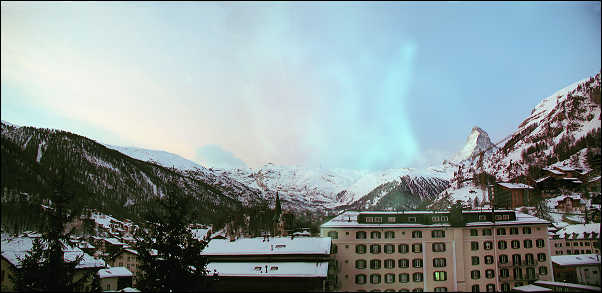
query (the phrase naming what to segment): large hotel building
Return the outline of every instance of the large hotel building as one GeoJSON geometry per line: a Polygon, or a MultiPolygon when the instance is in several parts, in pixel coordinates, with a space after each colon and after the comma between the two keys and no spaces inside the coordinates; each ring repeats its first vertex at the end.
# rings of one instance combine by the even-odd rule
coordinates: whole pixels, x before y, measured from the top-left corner
{"type": "Polygon", "coordinates": [[[424,291],[444,292],[449,291],[469,291],[478,292],[509,291],[514,287],[523,286],[538,280],[553,281],[553,275],[547,221],[511,210],[463,211],[461,224],[452,226],[449,212],[429,211],[361,211],[346,211],[321,226],[321,237],[331,237],[336,266],[335,291],[419,292],[424,291]]]}

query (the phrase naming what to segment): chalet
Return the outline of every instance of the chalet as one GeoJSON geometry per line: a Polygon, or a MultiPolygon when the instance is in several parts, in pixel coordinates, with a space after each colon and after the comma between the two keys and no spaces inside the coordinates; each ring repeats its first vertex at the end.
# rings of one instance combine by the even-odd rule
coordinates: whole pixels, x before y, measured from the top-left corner
{"type": "Polygon", "coordinates": [[[520,183],[515,183],[501,182],[496,184],[495,196],[497,197],[496,201],[502,205],[500,206],[514,209],[514,208],[528,205],[529,199],[529,191],[535,189],[528,185],[520,183]]]}
{"type": "Polygon", "coordinates": [[[331,238],[304,237],[300,238],[286,237],[257,237],[255,238],[243,238],[232,241],[224,239],[212,239],[201,254],[208,258],[207,270],[214,279],[212,290],[219,291],[307,291],[311,292],[324,291],[327,286],[328,276],[335,267],[330,265],[331,261],[331,238]]]}
{"type": "Polygon", "coordinates": [[[577,195],[572,195],[570,196],[566,196],[560,196],[553,199],[554,203],[554,208],[559,211],[567,212],[571,212],[578,211],[583,212],[586,208],[585,204],[587,203],[577,195]]]}
{"type": "Polygon", "coordinates": [[[562,255],[552,256],[552,260],[554,276],[557,281],[587,285],[600,286],[600,280],[601,266],[600,255],[596,254],[583,254],[579,255],[562,255]]]}
{"type": "Polygon", "coordinates": [[[97,272],[100,280],[100,285],[103,290],[108,291],[113,291],[120,290],[126,288],[130,288],[132,285],[132,280],[133,274],[129,270],[124,267],[109,267],[111,268],[102,269],[97,272]]]}

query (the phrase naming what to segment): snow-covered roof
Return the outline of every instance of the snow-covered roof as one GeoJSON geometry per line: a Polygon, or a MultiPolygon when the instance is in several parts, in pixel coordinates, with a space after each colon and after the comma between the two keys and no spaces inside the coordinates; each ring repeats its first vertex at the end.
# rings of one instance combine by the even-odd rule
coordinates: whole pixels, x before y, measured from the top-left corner
{"type": "Polygon", "coordinates": [[[328,262],[243,262],[212,262],[207,264],[208,275],[212,275],[215,271],[219,276],[238,277],[298,277],[302,278],[315,277],[327,278],[328,266],[328,262]]]}
{"type": "Polygon", "coordinates": [[[599,287],[586,285],[570,283],[557,282],[553,281],[545,281],[539,280],[534,282],[537,285],[545,285],[552,286],[565,287],[579,289],[596,291],[600,291],[602,289],[599,287]]]}
{"type": "Polygon", "coordinates": [[[544,181],[549,178],[550,178],[550,176],[546,176],[541,178],[540,178],[536,180],[535,179],[536,183],[544,182],[542,181],[544,181]]]}
{"type": "Polygon", "coordinates": [[[432,210],[417,211],[411,210],[413,211],[360,211],[359,214],[371,214],[369,215],[376,214],[390,215],[405,214],[431,214],[450,213],[447,211],[430,211],[432,210]]]}
{"type": "Polygon", "coordinates": [[[513,225],[536,224],[549,224],[550,222],[536,217],[534,216],[518,212],[515,212],[516,220],[506,221],[495,221],[495,223],[491,222],[470,222],[466,223],[466,226],[491,226],[495,225],[496,226],[513,225]]]}
{"type": "Polygon", "coordinates": [[[526,292],[552,292],[552,289],[551,289],[530,284],[531,285],[527,285],[516,287],[512,287],[513,291],[526,292]]]}
{"type": "Polygon", "coordinates": [[[525,184],[519,183],[511,183],[501,182],[497,184],[510,189],[532,189],[534,188],[530,186],[525,184]]]}
{"type": "Polygon", "coordinates": [[[557,264],[561,266],[565,266],[588,265],[593,265],[600,264],[600,255],[596,254],[582,254],[578,255],[558,255],[552,256],[552,262],[557,264]]]}
{"type": "Polygon", "coordinates": [[[122,243],[119,239],[115,238],[105,238],[103,239],[113,245],[120,246],[124,245],[127,243],[122,243]]]}
{"type": "Polygon", "coordinates": [[[101,279],[105,278],[120,277],[131,277],[134,275],[127,268],[123,267],[112,267],[110,268],[102,269],[98,271],[98,274],[101,279]]]}
{"type": "MultiPolygon", "coordinates": [[[[1,246],[1,252],[3,257],[13,265],[20,268],[20,259],[25,257],[27,252],[33,248],[33,238],[23,237],[12,238],[2,239],[1,246]]],[[[78,259],[76,258],[83,255],[82,259],[76,267],[77,269],[84,268],[96,268],[105,266],[105,262],[100,259],[95,259],[81,250],[80,248],[64,245],[64,260],[69,262],[78,259]]]]}
{"type": "Polygon", "coordinates": [[[597,176],[595,177],[591,178],[593,179],[588,180],[589,183],[593,182],[598,181],[600,180],[601,176],[597,176]]]}
{"type": "Polygon", "coordinates": [[[194,238],[200,240],[204,240],[211,228],[206,228],[208,229],[191,229],[192,234],[194,238]]]}
{"type": "Polygon", "coordinates": [[[578,178],[570,177],[566,177],[562,179],[566,180],[573,181],[575,180],[578,180],[578,178]]]}
{"type": "Polygon", "coordinates": [[[225,239],[215,239],[211,240],[201,254],[210,256],[241,255],[272,255],[295,254],[317,254],[330,255],[331,238],[327,237],[305,237],[292,239],[289,237],[269,237],[264,241],[264,237],[257,237],[255,238],[242,238],[232,241],[225,239]]]}
{"type": "MultiPolygon", "coordinates": [[[[354,227],[373,228],[380,227],[378,228],[387,227],[448,227],[451,225],[442,223],[438,224],[434,224],[430,225],[417,223],[358,223],[357,216],[363,212],[355,211],[346,211],[327,222],[321,225],[321,228],[343,228],[347,227],[350,228],[354,227]]],[[[423,214],[427,213],[434,214],[434,211],[407,211],[403,212],[378,212],[376,213],[401,214],[423,214]]],[[[367,214],[371,214],[374,212],[364,212],[367,214]]]]}
{"type": "Polygon", "coordinates": [[[551,168],[543,168],[543,170],[545,170],[557,175],[563,175],[566,174],[562,172],[551,168]]]}
{"type": "Polygon", "coordinates": [[[589,224],[581,224],[569,225],[563,228],[556,233],[561,237],[566,233],[570,235],[574,234],[572,233],[577,233],[577,239],[583,239],[584,237],[584,232],[590,233],[595,232],[600,236],[600,223],[593,223],[589,224]]]}
{"type": "Polygon", "coordinates": [[[135,288],[127,287],[122,289],[118,292],[141,292],[141,291],[135,288]]]}

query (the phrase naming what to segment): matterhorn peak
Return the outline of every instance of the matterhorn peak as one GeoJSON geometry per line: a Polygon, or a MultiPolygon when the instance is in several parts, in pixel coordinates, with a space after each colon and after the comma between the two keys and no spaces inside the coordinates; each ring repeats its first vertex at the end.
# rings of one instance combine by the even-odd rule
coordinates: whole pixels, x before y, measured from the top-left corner
{"type": "Polygon", "coordinates": [[[485,156],[491,155],[495,150],[495,145],[491,141],[487,133],[481,128],[477,126],[474,126],[471,131],[467,138],[466,142],[463,148],[453,157],[452,161],[459,162],[470,158],[473,156],[477,155],[481,152],[485,151],[485,156]]]}

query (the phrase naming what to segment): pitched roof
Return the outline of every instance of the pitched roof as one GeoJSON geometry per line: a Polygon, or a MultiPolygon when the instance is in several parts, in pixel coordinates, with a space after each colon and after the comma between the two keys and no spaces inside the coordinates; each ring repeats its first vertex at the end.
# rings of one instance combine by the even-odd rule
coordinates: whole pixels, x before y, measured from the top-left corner
{"type": "Polygon", "coordinates": [[[527,285],[511,288],[514,290],[512,291],[527,292],[552,292],[552,289],[546,288],[547,287],[542,287],[535,285],[529,284],[531,285],[527,285]]]}
{"type": "Polygon", "coordinates": [[[530,186],[525,184],[519,183],[511,183],[501,182],[497,184],[510,189],[532,189],[534,188],[530,186]]]}
{"type": "Polygon", "coordinates": [[[112,267],[110,268],[102,269],[98,271],[98,274],[101,279],[105,278],[120,277],[131,277],[134,275],[127,268],[123,267],[112,267]]]}

